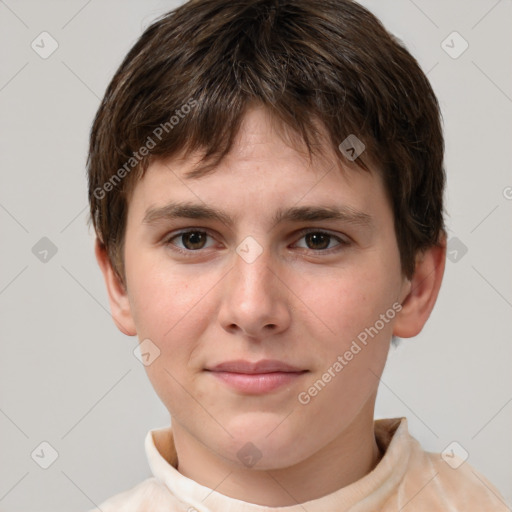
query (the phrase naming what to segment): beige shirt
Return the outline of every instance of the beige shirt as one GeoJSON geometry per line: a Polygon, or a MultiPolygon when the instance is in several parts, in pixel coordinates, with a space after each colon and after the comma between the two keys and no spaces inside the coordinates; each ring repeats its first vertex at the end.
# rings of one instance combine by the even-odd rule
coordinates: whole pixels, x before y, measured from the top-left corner
{"type": "Polygon", "coordinates": [[[374,469],[361,479],[328,495],[300,504],[283,507],[270,507],[257,505],[231,498],[199,484],[177,472],[177,459],[171,427],[149,430],[145,440],[145,449],[153,476],[129,490],[113,496],[91,512],[280,512],[399,512],[438,512],[503,512],[510,511],[498,490],[484,477],[450,450],[443,459],[440,454],[424,452],[417,440],[410,435],[406,418],[375,420],[375,436],[383,457],[374,469]]]}

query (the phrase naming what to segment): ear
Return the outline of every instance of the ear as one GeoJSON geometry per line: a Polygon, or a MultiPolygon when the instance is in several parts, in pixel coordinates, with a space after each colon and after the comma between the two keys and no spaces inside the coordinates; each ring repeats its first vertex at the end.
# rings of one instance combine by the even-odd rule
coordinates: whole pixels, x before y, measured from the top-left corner
{"type": "Polygon", "coordinates": [[[114,271],[111,262],[104,245],[99,242],[98,238],[96,238],[95,245],[95,252],[96,258],[102,272],[105,282],[109,299],[111,314],[114,322],[120,331],[129,336],[133,336],[137,334],[134,322],[131,313],[130,305],[125,286],[120,281],[117,275],[114,271]]]}
{"type": "Polygon", "coordinates": [[[446,235],[443,231],[438,246],[432,247],[417,255],[414,275],[407,283],[406,295],[402,303],[402,309],[397,316],[394,326],[393,335],[402,338],[407,338],[415,336],[420,333],[431,313],[437,299],[444,273],[446,257],[446,235]]]}

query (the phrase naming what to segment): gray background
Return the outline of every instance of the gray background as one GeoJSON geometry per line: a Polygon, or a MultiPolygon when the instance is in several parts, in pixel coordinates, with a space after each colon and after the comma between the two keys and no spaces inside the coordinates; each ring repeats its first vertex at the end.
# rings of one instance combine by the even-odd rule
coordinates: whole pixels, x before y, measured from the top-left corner
{"type": "MultiPolygon", "coordinates": [[[[150,476],[142,443],[147,430],[168,424],[170,416],[159,401],[133,351],[137,341],[118,332],[109,315],[106,291],[93,254],[93,238],[86,225],[87,207],[85,165],[88,131],[102,94],[125,53],[154,18],[178,4],[172,1],[70,1],[0,0],[0,145],[1,165],[0,214],[2,245],[0,273],[1,348],[0,369],[0,511],[83,511],[150,476]],[[45,60],[30,47],[43,30],[49,32],[60,46],[45,60]],[[38,463],[50,462],[50,448],[34,460],[44,440],[58,452],[58,459],[45,470],[38,463]],[[45,255],[43,236],[51,240],[58,252],[45,255]]],[[[408,416],[411,432],[428,451],[440,452],[455,439],[469,454],[468,462],[490,479],[512,504],[512,397],[510,321],[512,308],[511,270],[512,150],[512,4],[511,0],[436,1],[416,0],[368,1],[363,2],[407,45],[429,77],[441,103],[445,122],[448,217],[451,255],[438,303],[423,333],[392,350],[379,392],[376,417],[408,416]],[[456,59],[447,54],[441,43],[455,30],[469,43],[469,48],[456,59]]],[[[454,40],[452,52],[461,50],[461,40],[454,40]]]]}

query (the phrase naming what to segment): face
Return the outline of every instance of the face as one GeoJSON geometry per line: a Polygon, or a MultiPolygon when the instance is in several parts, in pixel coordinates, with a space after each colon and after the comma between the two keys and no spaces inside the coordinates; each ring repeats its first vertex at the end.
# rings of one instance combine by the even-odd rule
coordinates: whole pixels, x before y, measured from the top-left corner
{"type": "Polygon", "coordinates": [[[247,114],[235,148],[213,173],[193,180],[183,177],[198,159],[155,161],[135,188],[130,199],[125,242],[126,287],[130,313],[140,341],[149,339],[161,353],[146,369],[153,386],[172,416],[173,426],[234,464],[241,464],[241,447],[260,453],[259,469],[281,468],[304,460],[330,444],[361,414],[373,415],[374,399],[387,354],[397,312],[410,284],[402,275],[391,209],[379,173],[341,167],[334,154],[312,165],[276,134],[265,111],[254,109],[247,114]],[[244,360],[248,364],[222,371],[213,371],[218,364],[244,360]],[[250,367],[253,362],[279,361],[278,367],[250,367]]]}

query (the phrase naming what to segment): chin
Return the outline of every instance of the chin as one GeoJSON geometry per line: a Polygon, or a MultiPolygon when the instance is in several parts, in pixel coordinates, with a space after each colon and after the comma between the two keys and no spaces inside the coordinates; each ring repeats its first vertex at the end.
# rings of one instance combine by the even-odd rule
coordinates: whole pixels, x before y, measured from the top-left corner
{"type": "Polygon", "coordinates": [[[229,453],[229,459],[239,465],[260,470],[276,470],[296,464],[307,457],[305,444],[298,446],[297,437],[277,422],[267,420],[259,422],[254,420],[247,423],[239,422],[236,428],[226,428],[233,437],[229,439],[226,446],[219,446],[219,452],[229,453]]]}

